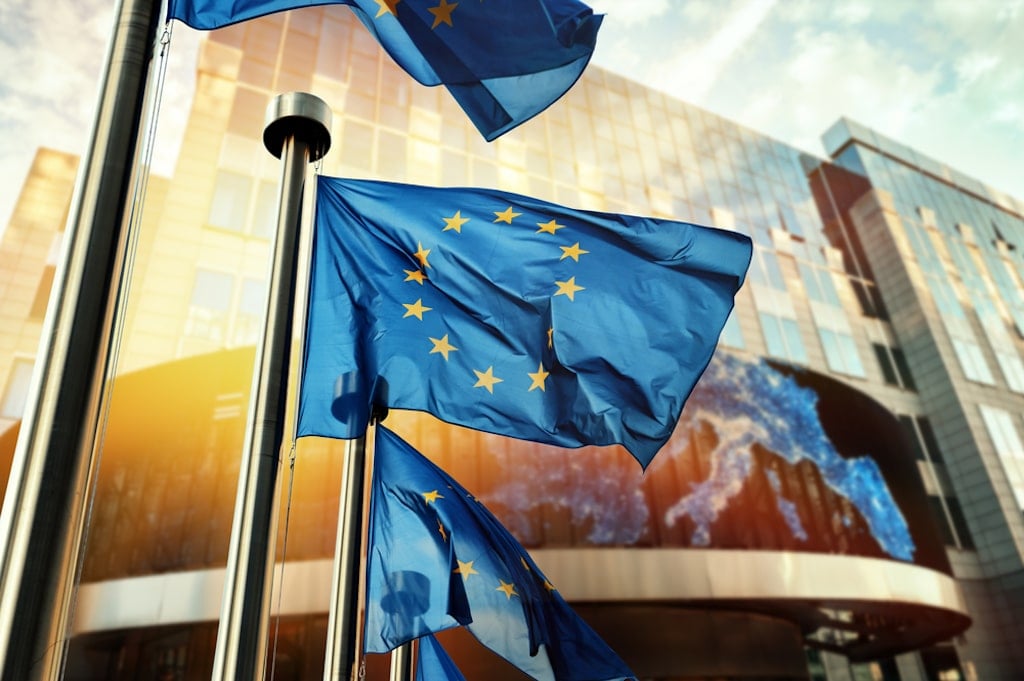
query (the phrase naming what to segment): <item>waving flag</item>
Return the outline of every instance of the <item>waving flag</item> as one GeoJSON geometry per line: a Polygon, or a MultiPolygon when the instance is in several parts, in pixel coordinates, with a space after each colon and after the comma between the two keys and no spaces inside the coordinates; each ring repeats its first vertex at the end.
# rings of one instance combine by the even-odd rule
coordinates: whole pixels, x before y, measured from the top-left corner
{"type": "Polygon", "coordinates": [[[351,438],[365,432],[371,404],[430,412],[445,421],[499,434],[569,447],[623,444],[645,467],[671,434],[684,403],[710,359],[748,265],[752,246],[747,236],[680,222],[580,211],[497,190],[437,188],[321,177],[319,183],[306,355],[300,394],[299,434],[351,438]]]}
{"type": "Polygon", "coordinates": [[[634,678],[627,666],[567,604],[512,535],[456,481],[389,430],[378,425],[375,440],[368,547],[366,620],[364,646],[365,652],[386,652],[405,642],[450,627],[464,625],[484,645],[533,678],[556,681],[606,681],[634,678]]]}
{"type": "Polygon", "coordinates": [[[416,80],[425,85],[444,84],[485,138],[490,141],[544,110],[565,93],[580,76],[591,58],[602,17],[577,0],[518,0],[514,2],[429,0],[425,2],[396,0],[169,0],[168,17],[180,20],[196,29],[213,29],[275,12],[313,5],[347,4],[395,61],[416,80]]]}

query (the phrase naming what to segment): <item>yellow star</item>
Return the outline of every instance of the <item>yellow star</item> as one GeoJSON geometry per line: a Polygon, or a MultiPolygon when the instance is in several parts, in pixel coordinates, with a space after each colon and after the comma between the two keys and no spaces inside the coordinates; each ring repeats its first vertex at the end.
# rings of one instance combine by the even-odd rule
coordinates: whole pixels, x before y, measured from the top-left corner
{"type": "Polygon", "coordinates": [[[421,493],[425,500],[427,504],[434,503],[439,498],[445,498],[436,490],[432,490],[434,491],[421,493]]]}
{"type": "Polygon", "coordinates": [[[499,212],[497,211],[493,211],[497,218],[492,222],[503,222],[511,225],[513,218],[520,216],[521,213],[514,212],[512,207],[510,206],[504,211],[499,212]]]}
{"type": "Polygon", "coordinates": [[[537,223],[539,228],[536,233],[544,232],[545,233],[555,234],[558,229],[564,228],[564,225],[560,225],[553,219],[546,223],[537,223]]]}
{"type": "Polygon", "coordinates": [[[417,317],[418,319],[422,321],[424,313],[433,309],[422,305],[422,299],[418,299],[414,304],[403,304],[407,311],[403,316],[403,318],[413,316],[417,317]]]}
{"type": "Polygon", "coordinates": [[[558,287],[558,291],[553,295],[565,295],[572,301],[574,301],[574,296],[575,292],[586,289],[584,287],[576,285],[575,281],[575,277],[571,277],[568,281],[557,281],[555,282],[558,287]]]}
{"type": "Polygon", "coordinates": [[[446,0],[440,0],[439,6],[427,8],[434,16],[434,21],[432,27],[433,30],[442,22],[451,27],[452,25],[451,12],[458,6],[458,2],[449,4],[446,0]]]}
{"type": "Polygon", "coordinates": [[[526,561],[525,558],[521,556],[520,558],[521,562],[522,565],[525,570],[530,571],[530,567],[526,561]]]}
{"type": "Polygon", "coordinates": [[[503,382],[503,379],[493,376],[493,366],[490,366],[484,373],[477,370],[473,370],[476,375],[478,380],[473,387],[484,387],[493,395],[493,386],[498,383],[503,382]]]}
{"type": "Polygon", "coordinates": [[[448,340],[448,333],[439,339],[428,337],[434,346],[431,350],[429,354],[433,354],[437,353],[442,354],[446,362],[449,358],[449,352],[459,350],[455,346],[451,345],[448,340]]]}
{"type": "Polygon", "coordinates": [[[547,331],[547,344],[548,348],[553,348],[553,328],[549,328],[547,331]]]}
{"type": "Polygon", "coordinates": [[[424,281],[427,277],[422,271],[418,270],[402,270],[407,275],[404,281],[414,281],[422,285],[424,281]]]}
{"type": "Polygon", "coordinates": [[[394,15],[396,15],[396,5],[402,0],[374,0],[380,6],[375,18],[378,18],[387,13],[394,15]]]}
{"type": "Polygon", "coordinates": [[[430,249],[424,249],[421,243],[418,241],[418,250],[414,253],[414,257],[415,257],[420,261],[421,265],[424,269],[429,268],[430,266],[427,260],[428,256],[430,252],[430,249]]]}
{"type": "Polygon", "coordinates": [[[589,251],[580,248],[579,242],[575,243],[572,247],[560,246],[563,251],[563,253],[560,260],[570,257],[574,259],[578,263],[580,255],[589,253],[589,251]]]}
{"type": "Polygon", "coordinates": [[[451,218],[447,217],[443,218],[446,224],[442,231],[454,230],[458,233],[461,233],[461,226],[469,221],[469,218],[462,218],[461,211],[457,211],[451,218]]]}
{"type": "Polygon", "coordinates": [[[545,578],[544,585],[544,586],[549,592],[556,591],[556,587],[549,581],[545,578]]]}
{"type": "Polygon", "coordinates": [[[473,561],[465,562],[457,559],[458,567],[453,572],[463,575],[464,581],[468,580],[469,576],[475,574],[479,574],[473,567],[473,561]]]}
{"type": "Polygon", "coordinates": [[[545,391],[545,379],[549,376],[549,372],[544,370],[543,365],[539,363],[537,373],[532,373],[528,372],[528,376],[532,378],[532,383],[528,391],[531,391],[538,388],[542,391],[545,391]]]}
{"type": "Polygon", "coordinates": [[[519,596],[518,595],[515,590],[515,587],[513,583],[506,583],[502,580],[499,579],[500,584],[495,590],[504,592],[509,601],[513,595],[519,596]]]}
{"type": "Polygon", "coordinates": [[[443,525],[439,519],[437,521],[439,534],[442,536],[443,541],[447,541],[448,536],[443,525]]]}

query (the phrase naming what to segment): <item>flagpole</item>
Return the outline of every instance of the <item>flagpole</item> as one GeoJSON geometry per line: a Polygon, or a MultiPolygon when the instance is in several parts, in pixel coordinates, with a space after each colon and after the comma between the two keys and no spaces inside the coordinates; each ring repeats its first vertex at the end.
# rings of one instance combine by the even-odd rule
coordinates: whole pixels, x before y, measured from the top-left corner
{"type": "Polygon", "coordinates": [[[410,640],[391,651],[390,681],[413,681],[413,652],[412,648],[413,644],[410,640]]]}
{"type": "Polygon", "coordinates": [[[366,465],[365,436],[346,441],[345,459],[341,489],[334,561],[332,575],[332,593],[329,614],[324,673],[324,681],[349,681],[356,654],[357,640],[359,569],[361,562],[361,543],[366,465]]]}
{"type": "Polygon", "coordinates": [[[277,517],[277,479],[285,430],[285,420],[298,254],[298,236],[303,188],[308,163],[321,159],[330,146],[331,111],[324,101],[308,93],[290,93],[277,96],[268,106],[264,142],[269,152],[282,160],[282,174],[266,315],[256,356],[245,443],[242,456],[212,678],[216,681],[255,681],[264,675],[270,589],[275,556],[273,551],[277,517]]]}
{"type": "Polygon", "coordinates": [[[160,0],[121,0],[117,7],[91,137],[81,162],[65,234],[65,250],[52,287],[29,398],[25,410],[0,519],[0,678],[4,681],[57,680],[63,671],[75,587],[79,574],[80,552],[92,499],[96,460],[94,446],[120,279],[127,250],[125,219],[152,52],[161,8],[160,0]]]}

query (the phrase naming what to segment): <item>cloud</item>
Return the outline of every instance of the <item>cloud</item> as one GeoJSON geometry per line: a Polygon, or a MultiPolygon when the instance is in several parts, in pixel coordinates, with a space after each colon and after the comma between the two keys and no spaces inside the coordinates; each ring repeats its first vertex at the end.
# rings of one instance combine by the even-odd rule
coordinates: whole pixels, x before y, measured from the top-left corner
{"type": "Polygon", "coordinates": [[[744,49],[750,38],[760,27],[778,0],[748,0],[734,7],[724,16],[719,18],[717,29],[704,42],[680,41],[682,48],[659,63],[653,65],[652,80],[662,89],[678,93],[691,101],[699,100],[711,89],[740,50],[744,49]]]}
{"type": "Polygon", "coordinates": [[[589,3],[596,13],[607,14],[611,20],[626,28],[644,24],[653,19],[663,15],[669,10],[670,4],[668,0],[631,0],[627,3],[610,0],[593,0],[589,3]]]}
{"type": "MultiPolygon", "coordinates": [[[[4,64],[4,76],[0,84],[0,182],[7,190],[0,192],[0,236],[6,228],[13,205],[38,147],[43,146],[79,154],[84,152],[91,129],[113,21],[113,5],[107,0],[53,0],[43,3],[0,0],[0,63],[4,64]]],[[[195,72],[195,56],[201,34],[177,24],[174,28],[174,43],[160,120],[160,133],[155,143],[154,171],[168,174],[175,161],[190,102],[195,72]]]]}
{"type": "MultiPolygon", "coordinates": [[[[0,181],[6,187],[20,187],[37,148],[43,145],[79,153],[88,135],[108,33],[112,24],[112,5],[102,0],[54,0],[44,3],[0,0],[0,63],[4,64],[4,77],[0,84],[0,120],[4,121],[0,134],[0,181]]],[[[0,193],[0,229],[5,229],[10,211],[17,194],[15,190],[0,193]]]]}

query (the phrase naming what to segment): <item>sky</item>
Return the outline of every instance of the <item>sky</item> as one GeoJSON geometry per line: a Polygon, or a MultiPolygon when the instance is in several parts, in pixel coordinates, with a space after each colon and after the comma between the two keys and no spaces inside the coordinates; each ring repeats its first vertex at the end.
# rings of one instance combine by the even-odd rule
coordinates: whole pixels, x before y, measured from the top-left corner
{"type": "MultiPolygon", "coordinates": [[[[841,116],[857,121],[1015,197],[1024,197],[1024,0],[590,0],[595,10],[606,14],[593,62],[811,153],[824,156],[819,136],[841,116]]],[[[114,7],[114,0],[0,0],[0,234],[5,227],[36,149],[41,145],[80,154],[87,144],[114,7]]],[[[173,27],[167,84],[154,151],[154,172],[170,175],[188,111],[200,34],[178,23],[173,27]]]]}

